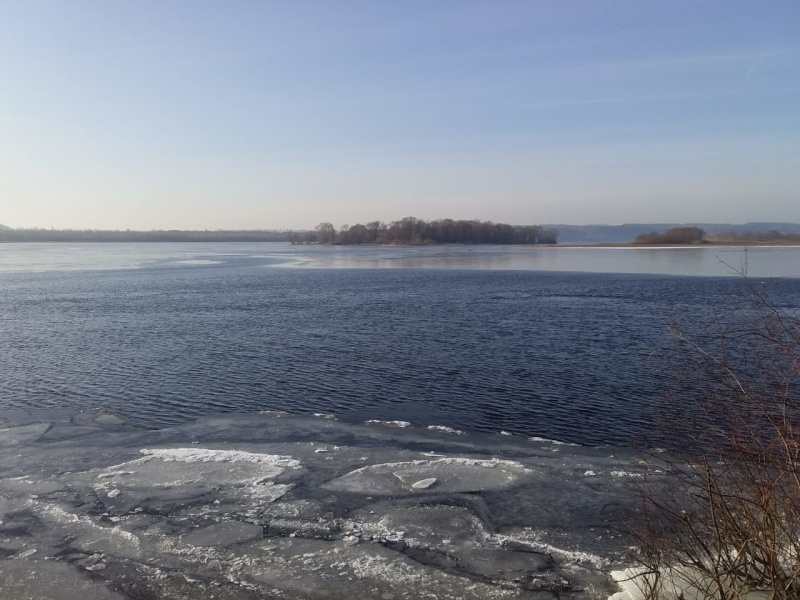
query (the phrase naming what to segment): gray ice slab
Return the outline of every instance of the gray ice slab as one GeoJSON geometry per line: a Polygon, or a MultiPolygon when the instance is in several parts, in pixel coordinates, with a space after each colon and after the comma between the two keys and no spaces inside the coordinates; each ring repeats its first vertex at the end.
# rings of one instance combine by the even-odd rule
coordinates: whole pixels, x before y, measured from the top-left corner
{"type": "Polygon", "coordinates": [[[103,429],[99,427],[72,425],[53,424],[55,425],[42,435],[40,439],[44,441],[56,442],[68,439],[80,438],[103,431],[103,429]]]}
{"type": "Polygon", "coordinates": [[[379,545],[348,545],[327,541],[290,539],[271,544],[263,542],[259,545],[258,561],[243,561],[237,565],[238,577],[279,587],[288,591],[291,598],[294,592],[318,599],[369,598],[391,600],[416,600],[420,598],[436,598],[442,600],[486,600],[520,598],[535,600],[538,596],[524,589],[507,588],[442,570],[436,566],[422,563],[410,556],[379,545]]]}
{"type": "Polygon", "coordinates": [[[40,438],[50,427],[51,423],[39,423],[33,424],[8,427],[0,430],[0,447],[21,446],[34,442],[40,438]]]}
{"type": "Polygon", "coordinates": [[[478,546],[484,542],[489,534],[484,523],[479,519],[475,513],[466,507],[436,504],[432,505],[416,505],[386,510],[378,523],[390,531],[400,531],[407,542],[418,545],[449,550],[455,547],[470,544],[478,546]]]}
{"type": "Polygon", "coordinates": [[[184,536],[182,540],[184,543],[196,546],[222,546],[242,543],[263,538],[263,527],[253,524],[237,522],[234,521],[215,524],[195,530],[184,536]]]}
{"type": "Polygon", "coordinates": [[[37,560],[19,560],[15,561],[4,561],[1,569],[2,577],[0,584],[0,597],[10,599],[65,600],[126,600],[125,596],[110,589],[103,581],[90,578],[87,572],[81,573],[78,569],[64,562],[37,560]]]}

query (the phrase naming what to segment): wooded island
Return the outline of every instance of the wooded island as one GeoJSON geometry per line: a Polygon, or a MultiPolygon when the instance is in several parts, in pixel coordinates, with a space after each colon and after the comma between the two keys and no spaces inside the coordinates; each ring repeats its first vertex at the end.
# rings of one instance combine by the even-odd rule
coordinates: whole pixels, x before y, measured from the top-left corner
{"type": "Polygon", "coordinates": [[[512,225],[488,221],[443,219],[427,221],[413,217],[408,217],[387,224],[376,220],[365,224],[343,225],[338,230],[329,222],[319,223],[312,232],[292,233],[291,243],[295,244],[324,244],[328,245],[391,244],[407,245],[438,244],[557,244],[557,229],[535,225],[512,225]]]}

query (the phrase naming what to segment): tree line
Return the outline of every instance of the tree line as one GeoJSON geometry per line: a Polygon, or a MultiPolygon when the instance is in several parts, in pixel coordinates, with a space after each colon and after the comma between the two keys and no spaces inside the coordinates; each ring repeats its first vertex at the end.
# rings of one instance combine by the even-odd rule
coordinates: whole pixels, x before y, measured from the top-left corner
{"type": "Polygon", "coordinates": [[[413,217],[407,217],[402,219],[388,223],[372,221],[365,224],[343,225],[337,230],[330,222],[319,223],[312,232],[297,232],[292,234],[291,241],[296,244],[308,243],[354,245],[365,244],[557,244],[557,229],[534,225],[512,225],[487,221],[442,219],[427,221],[413,217]]]}
{"type": "Polygon", "coordinates": [[[663,233],[653,232],[642,234],[636,237],[633,243],[636,245],[664,245],[687,244],[698,244],[703,242],[706,234],[702,228],[690,226],[684,227],[675,227],[670,229],[663,233]]]}
{"type": "Polygon", "coordinates": [[[774,230],[770,230],[765,232],[754,232],[750,231],[742,232],[726,232],[714,234],[708,234],[705,239],[710,242],[715,243],[733,243],[740,244],[777,242],[782,243],[800,243],[800,233],[784,233],[774,230]]]}
{"type": "Polygon", "coordinates": [[[633,243],[635,245],[662,245],[710,243],[729,244],[800,243],[800,233],[782,233],[776,230],[771,230],[763,232],[754,232],[750,231],[738,232],[706,233],[702,228],[694,226],[683,226],[670,229],[663,233],[653,232],[642,234],[636,237],[633,243]]]}
{"type": "Polygon", "coordinates": [[[0,242],[228,242],[290,242],[294,244],[340,244],[344,245],[365,244],[557,244],[557,229],[538,225],[512,225],[488,221],[443,219],[428,221],[410,217],[388,223],[372,221],[365,224],[343,225],[338,228],[327,222],[318,224],[313,230],[285,231],[263,230],[155,230],[149,231],[88,229],[84,230],[32,228],[26,229],[0,229],[0,242]]]}
{"type": "Polygon", "coordinates": [[[35,229],[16,229],[0,230],[0,242],[273,242],[290,241],[292,232],[284,231],[249,230],[226,231],[222,230],[212,231],[156,230],[152,231],[112,230],[61,230],[33,228],[35,229]]]}

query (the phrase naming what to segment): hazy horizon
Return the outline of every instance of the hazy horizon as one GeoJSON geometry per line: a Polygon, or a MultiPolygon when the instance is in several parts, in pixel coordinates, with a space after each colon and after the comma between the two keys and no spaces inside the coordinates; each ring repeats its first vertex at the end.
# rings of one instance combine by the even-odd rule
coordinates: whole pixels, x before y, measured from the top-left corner
{"type": "MultiPolygon", "coordinates": [[[[507,223],[516,226],[532,225],[549,226],[584,227],[615,227],[648,226],[693,225],[705,225],[742,227],[746,225],[783,224],[792,225],[800,227],[800,223],[788,221],[753,221],[741,222],[707,221],[636,222],[632,221],[623,223],[588,223],[584,224],[568,223],[507,223]]],[[[120,232],[129,231],[136,232],[159,231],[207,231],[211,232],[216,231],[222,232],[227,231],[313,231],[317,224],[293,228],[289,227],[282,228],[270,227],[214,228],[210,227],[195,229],[185,227],[138,229],[128,227],[112,228],[68,227],[62,228],[34,226],[13,228],[5,223],[0,222],[0,228],[5,227],[22,230],[26,229],[45,230],[51,229],[69,231],[116,231],[120,232]]],[[[443,219],[450,218],[457,221],[462,220],[470,221],[475,219],[452,217],[439,217],[443,219]]],[[[387,224],[390,222],[379,219],[370,219],[364,221],[377,221],[387,224]]],[[[356,221],[348,224],[355,225],[356,221]]],[[[333,226],[338,229],[338,225],[333,226]]]]}
{"type": "Polygon", "coordinates": [[[307,229],[322,221],[340,224],[404,218],[471,218],[516,224],[578,224],[800,222],[800,39],[800,4],[789,2],[703,2],[643,3],[630,0],[567,3],[459,1],[384,3],[358,1],[241,3],[154,2],[126,3],[11,1],[0,4],[0,223],[13,228],[100,229],[307,229]]]}

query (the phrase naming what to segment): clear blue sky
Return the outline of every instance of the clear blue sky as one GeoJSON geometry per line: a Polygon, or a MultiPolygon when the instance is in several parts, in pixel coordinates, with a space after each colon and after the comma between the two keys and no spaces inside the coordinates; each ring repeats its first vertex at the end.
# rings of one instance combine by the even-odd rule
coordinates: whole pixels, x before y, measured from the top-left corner
{"type": "Polygon", "coordinates": [[[515,223],[592,223],[778,220],[800,221],[800,2],[676,0],[488,1],[201,1],[3,0],[0,4],[0,222],[14,227],[129,228],[302,228],[324,220],[339,224],[407,216],[476,218],[515,223]]]}

